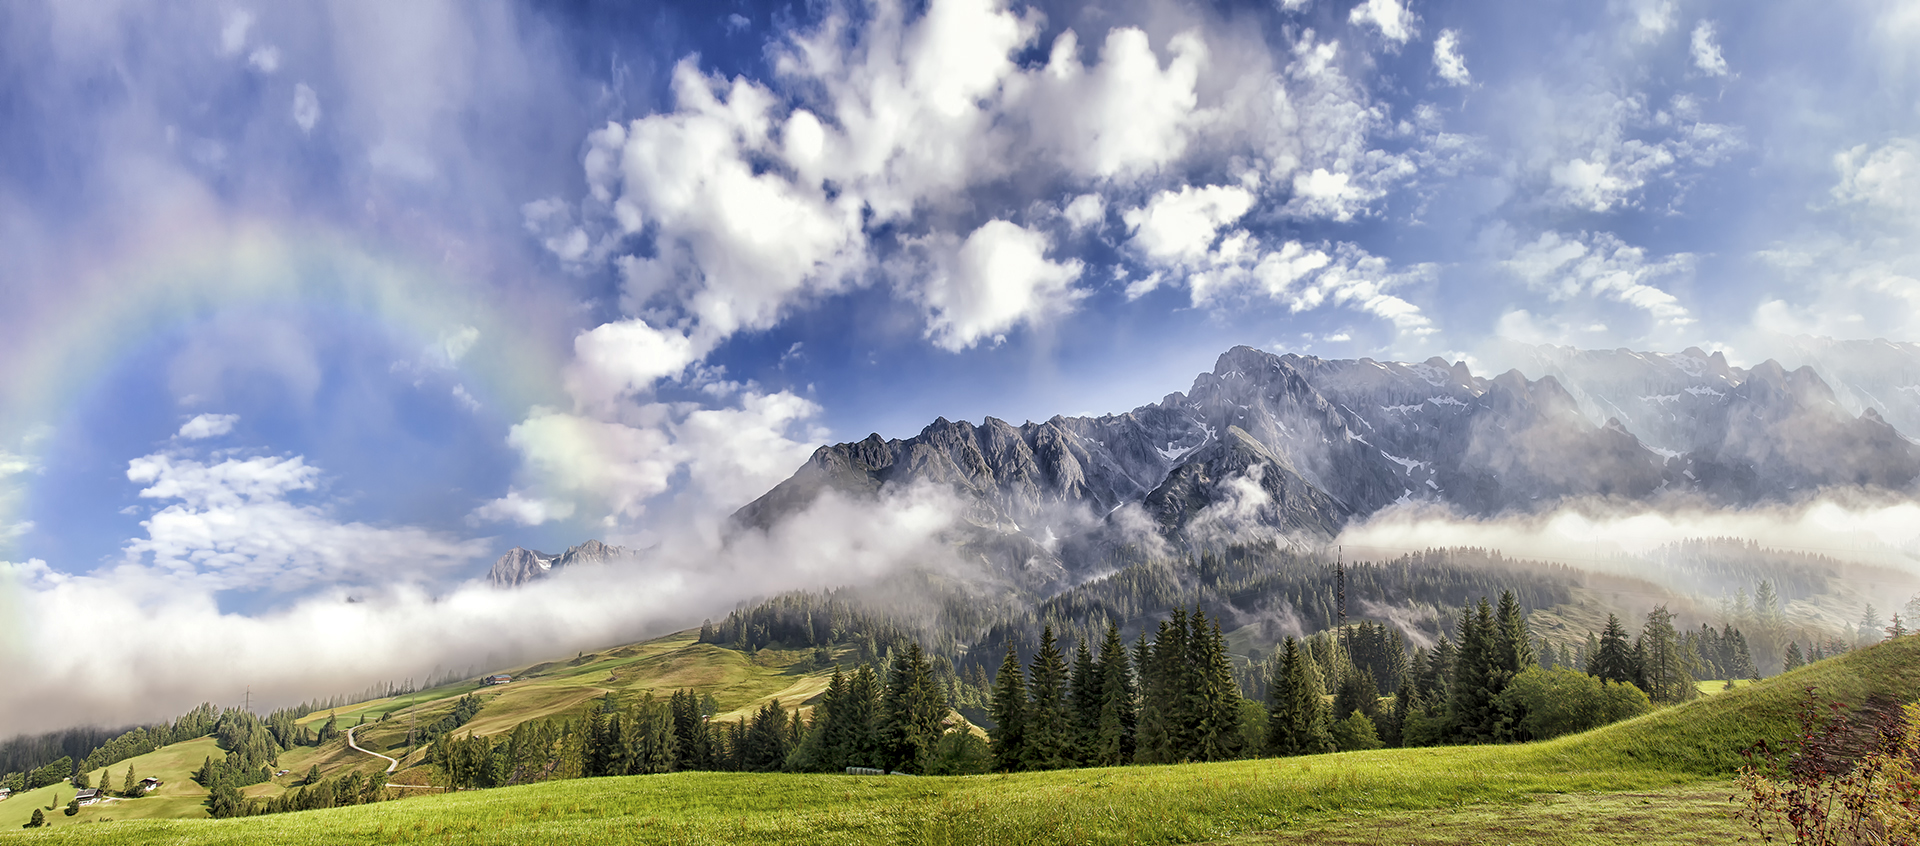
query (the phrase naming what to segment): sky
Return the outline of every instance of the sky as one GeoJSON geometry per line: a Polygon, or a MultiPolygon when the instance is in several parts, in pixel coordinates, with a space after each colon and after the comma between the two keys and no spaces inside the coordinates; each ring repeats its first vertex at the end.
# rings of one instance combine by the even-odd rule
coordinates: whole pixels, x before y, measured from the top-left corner
{"type": "MultiPolygon", "coordinates": [[[[1736,364],[1760,362],[1784,336],[1920,338],[1920,3],[1584,2],[1365,2],[849,3],[80,3],[0,4],[0,658],[48,677],[43,694],[0,697],[0,728],[48,723],[58,680],[108,715],[109,678],[138,664],[31,658],[102,630],[185,628],[205,634],[176,658],[224,661],[221,644],[298,624],[380,627],[399,609],[461,606],[467,632],[511,613],[470,583],[512,545],[556,551],[591,537],[657,553],[644,602],[692,616],[799,577],[833,579],[867,553],[826,544],[813,563],[748,564],[721,552],[726,515],[791,474],[820,443],[914,434],[930,420],[1120,412],[1182,389],[1234,343],[1325,357],[1465,361],[1481,373],[1503,370],[1517,344],[1724,350],[1736,364]]],[[[552,625],[528,643],[550,646],[616,632],[605,619],[584,630],[552,625]]],[[[925,504],[907,502],[888,516],[921,538],[925,504]]],[[[390,626],[364,649],[399,649],[413,634],[390,626]]]]}

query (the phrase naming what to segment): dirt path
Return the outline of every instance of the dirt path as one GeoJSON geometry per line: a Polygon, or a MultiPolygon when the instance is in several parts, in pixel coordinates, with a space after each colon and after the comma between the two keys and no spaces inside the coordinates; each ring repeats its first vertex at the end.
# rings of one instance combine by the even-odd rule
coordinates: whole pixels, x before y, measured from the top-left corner
{"type": "MultiPolygon", "coordinates": [[[[346,732],[346,737],[349,747],[357,751],[385,760],[389,762],[385,772],[391,775],[396,769],[399,761],[394,758],[368,750],[357,745],[353,732],[358,726],[348,728],[346,732]]],[[[389,782],[386,787],[420,789],[441,789],[431,785],[399,784],[389,782]]]]}

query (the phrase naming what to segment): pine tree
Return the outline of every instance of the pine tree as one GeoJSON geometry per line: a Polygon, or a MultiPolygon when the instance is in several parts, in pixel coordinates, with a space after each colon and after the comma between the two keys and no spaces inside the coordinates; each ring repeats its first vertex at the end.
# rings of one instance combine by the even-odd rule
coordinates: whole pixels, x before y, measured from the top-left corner
{"type": "Polygon", "coordinates": [[[845,721],[847,765],[874,768],[884,767],[879,731],[881,690],[877,675],[870,665],[861,665],[855,672],[848,686],[847,702],[844,711],[845,721]]]}
{"type": "Polygon", "coordinates": [[[994,681],[989,711],[995,725],[991,733],[992,749],[996,769],[1003,772],[1020,769],[1025,758],[1023,727],[1026,707],[1026,688],[1013,640],[1008,638],[1006,655],[994,681]]]}
{"type": "Polygon", "coordinates": [[[1136,739],[1136,760],[1142,763],[1172,763],[1181,759],[1186,750],[1180,698],[1180,665],[1187,661],[1185,642],[1185,618],[1183,609],[1175,609],[1171,619],[1161,622],[1145,660],[1139,666],[1141,681],[1140,709],[1136,739]]]}
{"type": "Polygon", "coordinates": [[[1904,636],[1909,633],[1900,613],[1895,613],[1892,616],[1890,625],[1885,629],[1888,639],[1896,639],[1904,636]]]}
{"type": "Polygon", "coordinates": [[[1069,756],[1072,740],[1072,722],[1067,710],[1066,693],[1067,669],[1057,647],[1051,625],[1043,627],[1040,649],[1030,667],[1027,705],[1026,709],[1023,766],[1029,769],[1055,769],[1071,764],[1069,756]]]}
{"type": "Polygon", "coordinates": [[[1453,737],[1463,742],[1480,743],[1495,741],[1496,719],[1494,699],[1504,682],[1496,665],[1496,628],[1490,604],[1483,597],[1475,609],[1463,608],[1458,626],[1460,634],[1459,652],[1454,664],[1454,681],[1450,703],[1450,722],[1453,737]]]}
{"type": "Polygon", "coordinates": [[[889,770],[916,773],[923,772],[938,740],[949,708],[944,692],[933,678],[932,670],[918,642],[911,642],[906,650],[896,656],[881,706],[881,739],[889,770]]]}
{"type": "Polygon", "coordinates": [[[1610,614],[1605,628],[1599,639],[1587,672],[1604,680],[1631,684],[1637,674],[1633,659],[1632,648],[1627,639],[1625,629],[1616,615],[1610,614]]]}
{"type": "Polygon", "coordinates": [[[41,808],[36,807],[33,811],[29,822],[22,827],[27,828],[37,828],[46,826],[45,816],[41,808]]]}
{"type": "Polygon", "coordinates": [[[1807,663],[1797,640],[1789,643],[1784,663],[1784,670],[1790,671],[1805,665],[1807,663]]]}
{"type": "Polygon", "coordinates": [[[135,769],[130,763],[129,765],[124,780],[122,795],[129,798],[135,797],[139,782],[136,778],[135,769]]]}
{"type": "Polygon", "coordinates": [[[1646,683],[1644,690],[1652,701],[1658,703],[1674,703],[1697,697],[1698,691],[1681,660],[1678,635],[1672,624],[1673,615],[1662,605],[1649,612],[1641,637],[1641,643],[1644,651],[1642,675],[1646,683]]]}
{"type": "Polygon", "coordinates": [[[1136,717],[1135,691],[1126,648],[1120,639],[1117,625],[1109,622],[1096,667],[1100,680],[1101,701],[1089,763],[1096,766],[1115,766],[1132,760],[1136,717]]]}
{"type": "Polygon", "coordinates": [[[1515,594],[1512,590],[1506,590],[1501,594],[1496,620],[1493,666],[1499,670],[1509,679],[1525,669],[1539,664],[1524,617],[1515,594]]]}
{"type": "Polygon", "coordinates": [[[1267,754],[1285,756],[1321,753],[1332,749],[1327,710],[1316,670],[1296,639],[1290,636],[1285,640],[1269,686],[1267,754]]]}
{"type": "Polygon", "coordinates": [[[1198,703],[1193,758],[1204,761],[1226,760],[1240,755],[1244,741],[1240,724],[1242,695],[1234,678],[1223,635],[1216,621],[1208,621],[1196,608],[1192,637],[1196,647],[1198,703]]]}
{"type": "Polygon", "coordinates": [[[1097,742],[1100,713],[1104,698],[1101,689],[1104,680],[1097,670],[1088,643],[1082,638],[1077,646],[1069,684],[1070,711],[1073,719],[1073,741],[1071,745],[1071,757],[1074,764],[1084,766],[1091,762],[1097,742]]]}

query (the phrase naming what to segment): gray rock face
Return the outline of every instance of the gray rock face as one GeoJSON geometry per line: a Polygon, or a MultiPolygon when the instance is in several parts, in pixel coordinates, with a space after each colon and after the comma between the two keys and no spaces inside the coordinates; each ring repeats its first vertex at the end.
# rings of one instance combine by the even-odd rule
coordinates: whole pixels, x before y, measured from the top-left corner
{"type": "Polygon", "coordinates": [[[1540,349],[1538,380],[1513,370],[1488,380],[1438,358],[1419,363],[1328,360],[1235,347],[1188,390],[1124,414],[1013,425],[988,417],[981,426],[939,419],[915,437],[822,446],[795,475],[734,515],[741,526],[764,527],[805,507],[826,488],[862,496],[919,480],[951,488],[968,507],[963,519],[978,536],[1023,537],[1045,549],[1111,549],[1143,522],[1164,539],[1186,545],[1252,526],[1307,540],[1332,536],[1347,522],[1398,502],[1435,501],[1474,516],[1545,509],[1571,497],[1610,497],[1641,501],[1693,494],[1732,505],[1787,499],[1828,484],[1908,489],[1920,475],[1920,451],[1870,407],[1856,416],[1812,368],[1789,371],[1770,361],[1745,371],[1694,348],[1677,355],[1540,349]],[[1137,506],[1149,520],[1122,520],[1128,505],[1137,506]]]}
{"type": "Polygon", "coordinates": [[[623,548],[605,544],[597,540],[589,540],[558,555],[517,547],[507,552],[494,563],[488,574],[488,582],[497,587],[512,587],[550,576],[554,571],[579,564],[604,563],[626,556],[630,553],[623,548]]]}

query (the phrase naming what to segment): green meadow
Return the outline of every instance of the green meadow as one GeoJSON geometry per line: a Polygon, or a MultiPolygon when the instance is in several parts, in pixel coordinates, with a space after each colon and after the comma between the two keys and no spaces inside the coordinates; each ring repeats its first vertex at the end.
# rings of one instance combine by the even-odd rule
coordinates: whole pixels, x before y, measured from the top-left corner
{"type": "MultiPolygon", "coordinates": [[[[97,824],[64,818],[50,831],[17,835],[61,843],[633,843],[1059,843],[1072,844],[1313,842],[1328,843],[1556,842],[1722,843],[1747,835],[1732,813],[1730,777],[1752,742],[1787,736],[1806,687],[1848,703],[1878,694],[1910,701],[1920,695],[1920,637],[1908,637],[1585,733],[1532,744],[1397,749],[1279,759],[939,778],[717,773],[689,773],[551,782],[491,790],[425,795],[366,806],[228,820],[150,820],[97,824]]],[[[790,689],[812,674],[741,662],[705,670],[673,659],[681,647],[657,641],[618,659],[639,679],[643,667],[705,673],[732,684],[733,702],[790,689]]],[[[610,670],[595,659],[547,677],[551,688],[602,687],[610,670]]]]}

